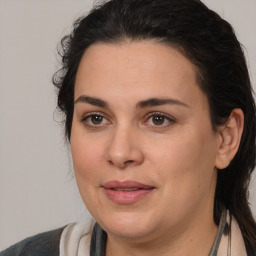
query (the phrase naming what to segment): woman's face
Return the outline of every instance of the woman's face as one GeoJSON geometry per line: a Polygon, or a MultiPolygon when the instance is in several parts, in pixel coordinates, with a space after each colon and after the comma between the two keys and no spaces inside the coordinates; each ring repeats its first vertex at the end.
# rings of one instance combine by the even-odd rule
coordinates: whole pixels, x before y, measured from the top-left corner
{"type": "Polygon", "coordinates": [[[199,88],[196,78],[195,68],[190,61],[177,51],[169,46],[148,41],[112,45],[102,44],[96,44],[87,49],[83,56],[78,69],[75,85],[74,106],[74,112],[71,135],[71,147],[75,174],[80,193],[85,204],[95,219],[109,234],[117,237],[142,239],[159,237],[168,233],[173,235],[177,231],[182,232],[192,226],[201,223],[206,219],[213,223],[213,204],[216,181],[216,174],[215,163],[220,139],[219,135],[212,130],[207,99],[199,88]]]}

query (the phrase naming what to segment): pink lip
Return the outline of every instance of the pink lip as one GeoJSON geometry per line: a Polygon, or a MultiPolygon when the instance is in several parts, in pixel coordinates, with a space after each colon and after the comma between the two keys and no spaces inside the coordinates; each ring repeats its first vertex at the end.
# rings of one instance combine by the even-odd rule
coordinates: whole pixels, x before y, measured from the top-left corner
{"type": "Polygon", "coordinates": [[[104,183],[102,187],[103,187],[105,194],[109,199],[115,203],[120,204],[131,204],[136,202],[144,197],[150,193],[155,189],[155,187],[137,182],[135,181],[126,181],[122,182],[115,180],[104,183]]]}

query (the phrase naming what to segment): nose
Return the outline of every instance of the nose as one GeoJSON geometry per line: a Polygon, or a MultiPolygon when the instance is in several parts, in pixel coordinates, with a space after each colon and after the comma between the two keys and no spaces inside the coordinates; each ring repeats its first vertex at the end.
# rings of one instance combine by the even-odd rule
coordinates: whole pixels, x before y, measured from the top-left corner
{"type": "Polygon", "coordinates": [[[135,131],[129,128],[122,128],[120,127],[115,130],[112,135],[107,149],[106,155],[106,159],[108,163],[117,167],[120,169],[124,169],[131,166],[136,166],[142,164],[144,160],[144,156],[143,152],[142,147],[138,141],[138,134],[135,133],[135,131]]]}

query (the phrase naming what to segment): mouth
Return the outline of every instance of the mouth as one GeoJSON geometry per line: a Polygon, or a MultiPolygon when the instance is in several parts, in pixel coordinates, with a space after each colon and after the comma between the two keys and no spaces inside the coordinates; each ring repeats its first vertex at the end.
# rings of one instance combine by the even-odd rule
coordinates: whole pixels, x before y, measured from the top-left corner
{"type": "Polygon", "coordinates": [[[142,188],[116,188],[118,189],[112,188],[114,191],[120,191],[127,192],[140,190],[142,188]]]}
{"type": "Polygon", "coordinates": [[[110,181],[106,183],[104,183],[102,187],[104,191],[106,196],[113,202],[117,204],[131,204],[136,202],[144,198],[150,194],[155,188],[155,187],[137,182],[135,181],[126,181],[122,182],[114,180],[115,181],[110,181]]]}

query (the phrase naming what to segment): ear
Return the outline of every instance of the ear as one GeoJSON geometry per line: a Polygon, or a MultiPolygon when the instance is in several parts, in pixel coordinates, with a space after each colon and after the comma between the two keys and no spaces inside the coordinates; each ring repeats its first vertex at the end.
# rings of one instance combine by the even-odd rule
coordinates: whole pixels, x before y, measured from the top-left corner
{"type": "Polygon", "coordinates": [[[224,125],[220,126],[218,131],[220,139],[215,163],[215,167],[218,169],[222,169],[226,168],[234,157],[238,150],[240,143],[243,130],[244,122],[244,115],[242,110],[237,108],[232,111],[228,120],[224,125]]]}

